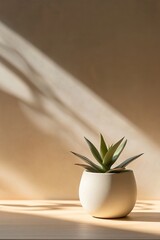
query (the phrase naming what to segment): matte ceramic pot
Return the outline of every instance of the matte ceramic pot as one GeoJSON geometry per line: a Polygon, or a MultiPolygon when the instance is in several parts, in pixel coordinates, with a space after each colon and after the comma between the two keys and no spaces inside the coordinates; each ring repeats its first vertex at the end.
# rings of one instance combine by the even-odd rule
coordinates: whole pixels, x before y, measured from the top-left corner
{"type": "Polygon", "coordinates": [[[118,173],[95,173],[84,171],[81,178],[79,189],[79,195],[80,201],[84,209],[94,217],[103,218],[118,218],[127,216],[130,213],[134,206],[136,201],[137,193],[136,183],[133,171],[129,170],[129,171],[118,173]]]}

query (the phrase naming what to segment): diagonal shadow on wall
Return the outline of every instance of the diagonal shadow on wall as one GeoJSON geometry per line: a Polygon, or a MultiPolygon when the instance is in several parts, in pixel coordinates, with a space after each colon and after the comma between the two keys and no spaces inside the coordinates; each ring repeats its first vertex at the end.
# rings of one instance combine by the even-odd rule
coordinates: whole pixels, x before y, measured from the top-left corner
{"type": "Polygon", "coordinates": [[[159,102],[159,59],[160,55],[158,51],[159,47],[160,33],[159,35],[160,12],[159,1],[103,1],[95,0],[91,2],[85,1],[76,1],[72,0],[66,1],[49,0],[33,1],[20,0],[4,1],[0,1],[0,10],[1,20],[13,29],[30,41],[52,59],[78,79],[95,91],[99,96],[109,103],[139,127],[158,143],[160,142],[160,134],[158,130],[160,115],[157,109],[157,102],[159,102]]]}

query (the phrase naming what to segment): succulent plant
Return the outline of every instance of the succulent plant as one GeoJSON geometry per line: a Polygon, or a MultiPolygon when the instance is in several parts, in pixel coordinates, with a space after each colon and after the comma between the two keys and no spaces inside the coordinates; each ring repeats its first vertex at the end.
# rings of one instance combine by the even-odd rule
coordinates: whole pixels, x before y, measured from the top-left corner
{"type": "Polygon", "coordinates": [[[100,136],[100,151],[98,151],[96,147],[86,138],[85,139],[88,145],[93,156],[96,160],[98,164],[95,163],[88,158],[80,154],[74,152],[70,152],[84,161],[84,164],[77,163],[74,165],[77,165],[83,167],[88,171],[91,172],[95,172],[102,173],[109,172],[118,173],[124,171],[128,171],[125,167],[134,160],[140,157],[143,153],[137,155],[129,158],[127,159],[117,166],[113,168],[111,168],[112,166],[117,160],[125,147],[128,141],[124,139],[124,137],[119,140],[115,144],[109,145],[105,142],[104,138],[101,133],[100,136]]]}

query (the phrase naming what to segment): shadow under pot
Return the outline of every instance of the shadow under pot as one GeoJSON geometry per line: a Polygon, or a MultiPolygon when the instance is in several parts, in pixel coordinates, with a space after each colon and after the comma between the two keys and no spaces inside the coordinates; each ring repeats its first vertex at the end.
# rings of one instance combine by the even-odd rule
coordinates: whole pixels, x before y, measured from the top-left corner
{"type": "Polygon", "coordinates": [[[132,210],[135,205],[137,196],[137,190],[135,178],[132,169],[125,172],[115,173],[97,173],[89,172],[85,170],[82,175],[79,188],[79,196],[81,204],[86,211],[94,217],[101,218],[118,218],[127,216],[132,210]]]}

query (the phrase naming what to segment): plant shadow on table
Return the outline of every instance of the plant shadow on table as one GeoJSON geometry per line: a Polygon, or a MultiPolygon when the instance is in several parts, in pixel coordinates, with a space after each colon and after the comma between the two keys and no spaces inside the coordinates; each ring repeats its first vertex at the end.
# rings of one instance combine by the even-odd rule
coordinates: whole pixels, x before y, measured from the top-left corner
{"type": "Polygon", "coordinates": [[[43,211],[57,210],[61,210],[66,209],[64,208],[70,209],[74,207],[75,209],[75,207],[77,208],[82,206],[78,203],[57,203],[53,202],[55,203],[38,204],[36,204],[34,205],[33,203],[29,204],[0,204],[0,207],[4,208],[7,207],[8,209],[17,208],[17,210],[30,211],[41,211],[45,210],[43,211]]]}
{"type": "Polygon", "coordinates": [[[114,226],[114,227],[107,226],[107,221],[105,222],[105,226],[96,225],[96,223],[92,224],[79,219],[73,220],[63,220],[63,214],[61,215],[46,217],[48,216],[40,216],[29,213],[23,214],[25,213],[16,213],[5,211],[0,211],[1,218],[0,225],[0,230],[1,234],[0,239],[9,239],[7,238],[14,239],[35,239],[79,239],[131,239],[135,238],[140,239],[159,239],[159,236],[155,234],[150,234],[131,230],[119,229],[114,226]]]}

